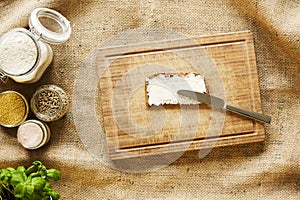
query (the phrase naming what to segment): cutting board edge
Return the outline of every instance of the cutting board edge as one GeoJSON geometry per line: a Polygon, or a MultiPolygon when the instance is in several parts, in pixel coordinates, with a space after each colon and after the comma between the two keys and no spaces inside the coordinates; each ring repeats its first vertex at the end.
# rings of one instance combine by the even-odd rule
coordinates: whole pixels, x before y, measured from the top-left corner
{"type": "MultiPolygon", "coordinates": [[[[264,126],[257,122],[253,123],[257,126],[257,131],[252,133],[246,133],[238,135],[235,135],[217,138],[205,139],[192,141],[189,147],[183,151],[196,151],[202,150],[236,145],[249,144],[253,143],[262,142],[265,140],[265,135],[264,126]],[[205,146],[200,146],[205,142],[205,146]]],[[[165,154],[169,154],[178,152],[182,152],[181,146],[186,144],[179,142],[180,143],[175,143],[155,145],[144,147],[131,148],[119,150],[114,149],[110,149],[110,158],[112,161],[116,160],[120,160],[140,157],[144,157],[155,156],[165,154]],[[164,151],[156,152],[154,150],[160,148],[164,148],[164,151]]]]}

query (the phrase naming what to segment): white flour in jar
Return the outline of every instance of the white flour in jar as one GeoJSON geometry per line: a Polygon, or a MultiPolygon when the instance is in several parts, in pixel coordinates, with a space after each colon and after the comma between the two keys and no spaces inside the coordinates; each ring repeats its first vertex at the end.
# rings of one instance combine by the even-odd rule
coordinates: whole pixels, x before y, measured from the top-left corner
{"type": "Polygon", "coordinates": [[[5,72],[12,75],[20,75],[25,73],[32,69],[32,68],[36,62],[38,54],[36,46],[33,40],[27,35],[23,33],[19,32],[15,32],[7,37],[2,42],[0,46],[0,68],[5,72]]]}

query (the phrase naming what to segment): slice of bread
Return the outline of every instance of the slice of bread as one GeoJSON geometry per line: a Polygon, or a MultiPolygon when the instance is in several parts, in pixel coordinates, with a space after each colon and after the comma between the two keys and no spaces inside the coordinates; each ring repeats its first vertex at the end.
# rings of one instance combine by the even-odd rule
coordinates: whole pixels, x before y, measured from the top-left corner
{"type": "Polygon", "coordinates": [[[181,105],[191,105],[200,104],[197,101],[189,98],[178,95],[177,92],[179,90],[189,90],[204,93],[208,92],[207,91],[204,79],[204,77],[199,74],[195,73],[159,73],[146,78],[146,89],[148,100],[148,105],[150,106],[154,105],[157,106],[169,104],[172,105],[180,104],[181,105]]]}

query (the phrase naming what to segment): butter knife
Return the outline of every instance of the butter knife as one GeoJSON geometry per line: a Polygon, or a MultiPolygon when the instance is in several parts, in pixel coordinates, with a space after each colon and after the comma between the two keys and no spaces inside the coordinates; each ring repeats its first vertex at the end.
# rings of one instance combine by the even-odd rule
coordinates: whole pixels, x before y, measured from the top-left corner
{"type": "Polygon", "coordinates": [[[196,92],[187,90],[178,90],[177,92],[178,94],[198,101],[199,102],[203,102],[203,103],[212,105],[218,108],[226,109],[227,110],[240,115],[262,122],[266,123],[270,123],[271,121],[271,117],[258,113],[257,113],[239,108],[233,106],[227,105],[223,99],[210,95],[203,93],[196,92]]]}

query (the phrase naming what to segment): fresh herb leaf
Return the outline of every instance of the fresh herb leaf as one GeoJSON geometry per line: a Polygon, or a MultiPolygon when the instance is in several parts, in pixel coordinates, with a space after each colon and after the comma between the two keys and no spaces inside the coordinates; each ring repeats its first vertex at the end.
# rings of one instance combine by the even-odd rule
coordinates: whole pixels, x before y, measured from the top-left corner
{"type": "Polygon", "coordinates": [[[25,174],[28,175],[32,173],[33,173],[34,169],[35,171],[36,166],[34,165],[31,166],[25,170],[25,174]]]}
{"type": "Polygon", "coordinates": [[[46,192],[52,189],[52,186],[50,182],[48,181],[47,181],[43,189],[43,191],[47,191],[46,192]]]}
{"type": "Polygon", "coordinates": [[[26,185],[26,190],[27,194],[32,195],[34,191],[35,187],[33,185],[29,184],[26,185]]]}
{"type": "Polygon", "coordinates": [[[53,200],[57,200],[60,198],[60,194],[55,190],[53,189],[51,184],[48,179],[52,179],[56,181],[61,178],[61,172],[56,169],[48,169],[39,161],[35,161],[32,165],[26,169],[24,166],[20,166],[16,169],[12,168],[0,169],[0,200],[13,199],[10,197],[14,196],[16,200],[17,199],[22,200],[49,200],[51,195],[53,200]]]}
{"type": "Polygon", "coordinates": [[[61,172],[59,170],[55,169],[51,169],[47,170],[47,177],[51,178],[55,181],[59,180],[61,177],[61,172]]]}
{"type": "Polygon", "coordinates": [[[60,194],[56,191],[52,189],[53,190],[48,191],[47,194],[52,197],[53,200],[58,200],[60,198],[60,194]]]}
{"type": "Polygon", "coordinates": [[[25,172],[25,167],[23,166],[18,166],[17,171],[21,172],[25,172]]]}
{"type": "Polygon", "coordinates": [[[26,190],[26,186],[24,182],[20,182],[22,183],[19,183],[15,186],[14,191],[14,196],[17,198],[23,198],[25,196],[26,190]]]}
{"type": "Polygon", "coordinates": [[[35,191],[32,195],[27,198],[29,200],[42,200],[44,196],[44,192],[43,194],[42,191],[35,191]]]}
{"type": "Polygon", "coordinates": [[[15,186],[19,183],[25,182],[27,177],[25,173],[21,171],[15,171],[11,172],[11,176],[10,183],[13,185],[11,186],[15,186]]]}
{"type": "Polygon", "coordinates": [[[10,167],[5,169],[9,171],[11,172],[16,170],[15,169],[10,167]]]}
{"type": "Polygon", "coordinates": [[[47,181],[44,179],[40,177],[34,177],[33,179],[32,177],[31,183],[34,187],[36,190],[42,190],[44,188],[47,181]]]}

